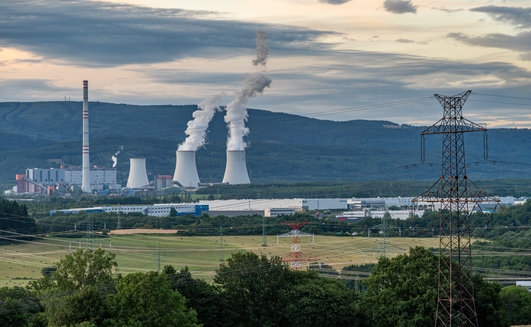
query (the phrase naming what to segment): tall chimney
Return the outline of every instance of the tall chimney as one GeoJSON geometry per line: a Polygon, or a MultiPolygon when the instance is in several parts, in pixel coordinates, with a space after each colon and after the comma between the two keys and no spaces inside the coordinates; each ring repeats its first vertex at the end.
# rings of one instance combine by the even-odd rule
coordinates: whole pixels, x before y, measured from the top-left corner
{"type": "Polygon", "coordinates": [[[250,184],[250,180],[247,171],[245,157],[245,150],[227,150],[226,153],[227,157],[225,175],[224,173],[223,183],[234,184],[250,184]]]}
{"type": "Polygon", "coordinates": [[[196,151],[182,151],[177,150],[176,153],[176,166],[174,174],[173,181],[183,187],[189,187],[198,188],[200,182],[196,166],[196,151]]]}
{"type": "Polygon", "coordinates": [[[89,122],[88,115],[89,117],[88,104],[88,81],[84,79],[83,84],[83,110],[82,115],[83,119],[82,154],[82,191],[86,193],[91,193],[90,178],[90,172],[89,149],[89,122]]]}
{"type": "Polygon", "coordinates": [[[146,158],[130,158],[130,170],[127,185],[128,188],[141,188],[150,184],[147,176],[146,163],[146,158]]]}

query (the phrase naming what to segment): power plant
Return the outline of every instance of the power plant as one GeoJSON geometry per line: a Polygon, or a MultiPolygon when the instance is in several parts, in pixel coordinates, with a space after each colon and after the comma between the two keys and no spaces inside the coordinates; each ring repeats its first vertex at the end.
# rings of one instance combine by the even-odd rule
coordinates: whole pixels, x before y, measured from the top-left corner
{"type": "Polygon", "coordinates": [[[198,188],[200,183],[200,182],[196,166],[196,151],[180,150],[176,150],[176,165],[173,180],[174,183],[181,187],[190,188],[198,188]]]}
{"type": "Polygon", "coordinates": [[[127,188],[141,188],[149,185],[149,182],[147,174],[146,165],[146,158],[130,158],[130,170],[128,179],[127,184],[127,188]]]}
{"type": "Polygon", "coordinates": [[[88,116],[89,118],[88,103],[88,81],[84,79],[83,84],[83,99],[82,120],[83,124],[82,145],[82,185],[81,190],[86,193],[91,193],[90,178],[90,172],[89,149],[89,123],[88,116]]]}
{"type": "MultiPolygon", "coordinates": [[[[57,188],[72,189],[79,186],[77,176],[81,173],[81,191],[85,193],[91,193],[95,191],[107,192],[121,188],[117,181],[115,168],[120,150],[111,157],[114,163],[112,170],[104,169],[100,171],[90,170],[88,88],[88,81],[83,79],[82,132],[82,161],[81,170],[77,167],[68,169],[61,168],[56,171],[51,168],[45,171],[39,168],[28,169],[26,174],[17,174],[16,178],[17,182],[16,193],[33,192],[46,192],[50,194],[57,188]]],[[[225,107],[226,114],[224,119],[228,128],[228,135],[226,157],[226,167],[222,183],[235,185],[240,184],[250,184],[245,158],[245,149],[247,145],[243,139],[250,131],[245,125],[248,116],[246,106],[250,98],[262,93],[266,87],[270,87],[271,79],[260,72],[256,72],[247,77],[241,88],[236,92],[234,100],[225,107]]],[[[193,114],[194,119],[190,121],[185,132],[188,136],[176,152],[176,164],[173,179],[173,186],[191,189],[197,189],[201,186],[196,164],[196,152],[205,142],[208,125],[217,110],[222,110],[214,103],[221,99],[221,95],[215,95],[207,98],[198,104],[198,109],[193,114]]],[[[155,189],[157,185],[166,188],[170,179],[160,176],[151,186],[147,174],[145,158],[130,158],[130,170],[126,188],[131,189],[130,194],[134,193],[134,189],[155,189]]],[[[257,56],[253,62],[253,66],[260,66],[264,72],[269,50],[266,45],[267,37],[264,31],[258,31],[255,51],[257,56]]]]}
{"type": "Polygon", "coordinates": [[[232,185],[237,184],[250,184],[250,180],[248,175],[245,158],[245,150],[227,150],[226,153],[227,157],[225,173],[223,179],[223,183],[227,183],[232,185]]]}

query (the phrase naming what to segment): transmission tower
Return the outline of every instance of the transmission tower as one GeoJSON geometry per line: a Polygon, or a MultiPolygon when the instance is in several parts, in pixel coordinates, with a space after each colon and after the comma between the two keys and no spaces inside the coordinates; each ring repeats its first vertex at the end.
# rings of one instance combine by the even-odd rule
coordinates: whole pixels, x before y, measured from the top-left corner
{"type": "Polygon", "coordinates": [[[94,223],[91,215],[89,214],[87,217],[87,232],[86,236],[87,242],[87,249],[93,249],[94,236],[93,233],[93,227],[94,223]]]}
{"type": "Polygon", "coordinates": [[[300,270],[304,269],[301,262],[306,262],[319,261],[319,259],[312,257],[301,252],[300,239],[301,236],[314,236],[311,234],[304,233],[299,230],[304,225],[308,224],[308,222],[291,223],[287,222],[282,222],[282,224],[291,227],[292,232],[277,236],[277,244],[279,237],[292,237],[291,249],[291,253],[287,255],[282,257],[282,262],[289,262],[291,270],[300,270]]]}
{"type": "Polygon", "coordinates": [[[381,219],[381,224],[373,227],[380,229],[379,233],[381,238],[381,240],[378,246],[374,248],[364,251],[365,252],[378,252],[380,257],[388,257],[391,251],[404,251],[404,249],[393,243],[389,242],[388,238],[389,234],[389,220],[391,217],[387,210],[381,219]]]}
{"type": "Polygon", "coordinates": [[[381,219],[381,240],[379,248],[380,256],[381,257],[387,257],[387,256],[389,252],[389,245],[387,237],[388,237],[388,225],[390,216],[388,212],[386,212],[381,219]]]}
{"type": "MultiPolygon", "coordinates": [[[[468,179],[466,172],[465,155],[464,133],[481,131],[486,132],[487,128],[463,118],[462,107],[472,91],[468,91],[452,96],[434,95],[443,107],[444,113],[443,118],[433,125],[424,130],[421,134],[421,161],[425,159],[425,149],[424,136],[431,134],[442,134],[442,174],[438,181],[426,192],[412,201],[417,202],[435,202],[440,203],[440,238],[438,280],[438,294],[435,326],[458,326],[477,327],[478,323],[474,295],[472,279],[472,260],[470,236],[470,215],[475,206],[482,202],[500,202],[497,198],[489,197],[468,179]]],[[[484,157],[487,158],[487,139],[484,133],[484,157]]]]}

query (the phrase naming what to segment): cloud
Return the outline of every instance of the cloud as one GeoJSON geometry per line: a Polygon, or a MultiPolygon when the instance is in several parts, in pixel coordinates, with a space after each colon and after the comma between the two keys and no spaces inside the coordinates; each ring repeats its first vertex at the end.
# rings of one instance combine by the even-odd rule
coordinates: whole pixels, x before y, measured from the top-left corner
{"type": "Polygon", "coordinates": [[[411,0],[385,0],[383,4],[385,10],[391,13],[397,14],[412,13],[416,13],[417,11],[417,7],[412,4],[411,0]]]}
{"type": "Polygon", "coordinates": [[[447,13],[453,13],[462,11],[465,9],[450,9],[443,7],[433,7],[430,9],[441,11],[447,13]]]}
{"type": "Polygon", "coordinates": [[[415,43],[415,41],[407,39],[401,38],[397,39],[395,42],[399,43],[403,43],[407,44],[411,43],[415,43]]]}
{"type": "Polygon", "coordinates": [[[515,7],[489,6],[484,6],[471,9],[470,11],[474,12],[487,13],[490,17],[496,21],[512,25],[519,28],[531,28],[531,8],[515,7]]]}
{"type": "MultiPolygon", "coordinates": [[[[531,31],[524,31],[515,35],[511,35],[499,33],[492,33],[474,37],[461,33],[449,33],[447,36],[465,44],[474,46],[487,47],[506,49],[511,51],[520,52],[519,58],[524,61],[531,61],[531,31]]],[[[519,29],[526,29],[531,28],[531,8],[492,6],[484,6],[471,9],[470,11],[475,12],[486,13],[495,21],[511,25],[519,29]]]]}
{"type": "MultiPolygon", "coordinates": [[[[429,97],[435,93],[451,95],[470,89],[477,93],[503,95],[526,98],[531,86],[531,72],[511,64],[499,62],[471,63],[378,52],[358,51],[339,51],[317,50],[312,57],[294,57],[294,64],[279,70],[268,71],[268,75],[276,84],[262,96],[252,99],[247,107],[304,115],[321,119],[338,120],[366,119],[377,120],[385,119],[399,123],[416,124],[431,124],[440,118],[441,108],[437,101],[429,97]]],[[[134,71],[143,81],[142,87],[129,88],[129,93],[119,92],[111,86],[108,90],[102,85],[91,88],[91,100],[119,103],[154,104],[197,104],[205,95],[220,91],[220,87],[225,87],[228,95],[241,83],[242,74],[230,72],[225,73],[196,70],[184,70],[167,69],[161,66],[150,69],[134,71]],[[194,94],[179,91],[191,86],[199,91],[194,94]],[[158,92],[161,87],[166,92],[158,92]]],[[[79,102],[80,86],[71,89],[55,86],[56,80],[20,80],[0,80],[0,101],[27,101],[62,100],[66,94],[79,102]]],[[[524,106],[514,106],[489,102],[471,101],[482,97],[472,96],[465,106],[465,115],[483,117],[494,115],[502,116],[501,120],[510,120],[515,111],[524,114],[531,111],[524,106]]],[[[475,118],[479,123],[485,120],[475,118]]]]}
{"type": "Polygon", "coordinates": [[[40,101],[44,99],[58,101],[64,99],[64,96],[74,92],[79,93],[79,88],[77,89],[65,87],[59,87],[54,85],[54,81],[42,79],[7,79],[5,80],[0,80],[0,101],[20,101],[20,99],[25,99],[22,101],[40,101]]]}
{"type": "Polygon", "coordinates": [[[324,3],[326,3],[334,5],[340,5],[352,1],[350,0],[319,0],[319,2],[324,3]]]}
{"type": "Polygon", "coordinates": [[[518,52],[523,52],[525,53],[519,57],[523,60],[528,60],[531,55],[531,31],[528,31],[519,33],[514,36],[498,33],[493,33],[475,37],[471,37],[462,33],[449,33],[447,36],[465,44],[476,46],[500,48],[518,52]]]}
{"type": "Polygon", "coordinates": [[[216,13],[175,9],[157,9],[97,1],[51,0],[47,1],[27,0],[5,0],[0,2],[0,46],[18,48],[35,53],[48,60],[52,59],[82,66],[117,66],[121,65],[166,62],[188,57],[232,56],[247,48],[251,54],[254,47],[256,31],[261,28],[267,31],[271,41],[270,46],[271,50],[286,51],[301,49],[309,50],[329,47],[319,40],[340,33],[321,31],[283,25],[262,24],[219,19],[216,13]]]}
{"type": "MultiPolygon", "coordinates": [[[[459,93],[468,89],[484,93],[495,93],[502,94],[512,92],[516,96],[527,97],[526,93],[531,84],[531,72],[511,64],[499,62],[475,63],[461,62],[387,53],[360,51],[337,51],[333,53],[323,50],[310,62],[292,66],[268,72],[268,76],[275,81],[274,85],[264,96],[255,98],[249,103],[249,107],[277,111],[288,112],[322,119],[339,120],[362,119],[385,119],[400,123],[433,122],[440,118],[440,107],[434,99],[428,99],[433,93],[440,93],[450,95],[459,93]],[[388,105],[403,99],[415,99],[400,106],[388,105]]],[[[215,73],[187,70],[182,77],[177,71],[159,69],[146,72],[148,78],[156,82],[172,83],[177,86],[187,85],[191,82],[198,83],[206,90],[218,91],[221,84],[228,86],[239,81],[241,75],[230,73],[215,73]]],[[[484,112],[495,112],[496,105],[476,103],[476,107],[467,105],[466,112],[471,114],[488,115],[484,112]]],[[[186,103],[195,103],[201,99],[192,99],[186,103]]]]}

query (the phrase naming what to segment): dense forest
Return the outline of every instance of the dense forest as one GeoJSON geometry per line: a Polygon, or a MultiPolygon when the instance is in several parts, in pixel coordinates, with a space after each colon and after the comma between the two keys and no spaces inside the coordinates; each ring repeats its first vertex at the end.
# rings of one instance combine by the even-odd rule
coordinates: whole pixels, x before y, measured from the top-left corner
{"type": "MultiPolygon", "coordinates": [[[[315,182],[392,181],[426,181],[435,180],[440,173],[441,140],[436,136],[426,138],[426,163],[420,163],[420,134],[424,127],[397,124],[387,121],[372,121],[356,120],[340,122],[321,120],[288,114],[250,109],[248,123],[251,132],[247,137],[247,165],[251,181],[256,184],[315,182]]],[[[130,157],[146,157],[149,179],[160,174],[173,174],[175,166],[175,150],[185,137],[184,130],[197,106],[143,106],[90,102],[91,163],[103,167],[111,167],[111,158],[123,144],[117,167],[119,180],[124,186],[128,175],[130,157]]],[[[23,103],[0,103],[0,155],[0,181],[6,187],[14,185],[14,175],[30,167],[80,166],[81,160],[81,102],[41,102],[23,103]]],[[[483,160],[482,133],[471,133],[466,136],[468,175],[475,181],[509,178],[521,178],[529,175],[531,152],[524,146],[531,142],[531,131],[524,129],[493,129],[489,132],[489,160],[483,160]]],[[[197,168],[202,182],[208,183],[221,182],[225,167],[225,144],[227,133],[222,112],[218,112],[211,123],[207,135],[207,144],[197,152],[197,168]]]]}

